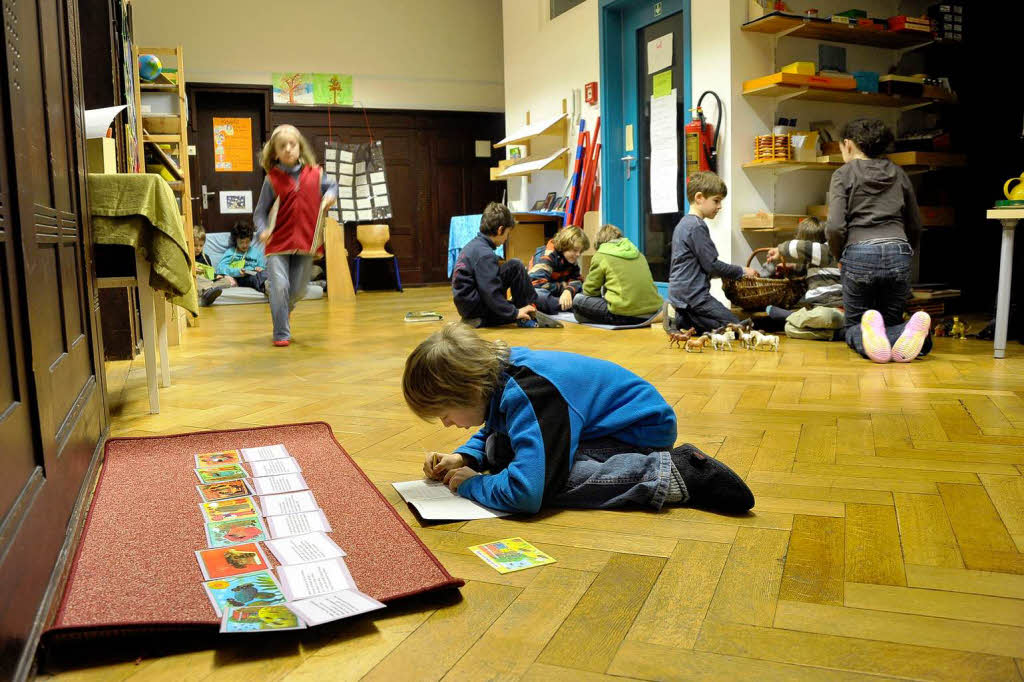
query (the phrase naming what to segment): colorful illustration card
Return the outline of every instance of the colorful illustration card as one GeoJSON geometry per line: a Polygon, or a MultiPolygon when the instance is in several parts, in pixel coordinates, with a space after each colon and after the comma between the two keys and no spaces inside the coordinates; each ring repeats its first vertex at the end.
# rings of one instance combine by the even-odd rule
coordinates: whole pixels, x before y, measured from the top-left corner
{"type": "Polygon", "coordinates": [[[244,479],[223,481],[206,485],[197,485],[196,487],[200,495],[204,501],[214,501],[246,496],[251,495],[251,490],[244,479]]]}
{"type": "Polygon", "coordinates": [[[195,553],[202,572],[206,580],[211,580],[267,570],[270,566],[258,543],[249,543],[230,547],[199,550],[195,553]]]}
{"type": "Polygon", "coordinates": [[[253,487],[257,495],[264,495],[284,493],[309,489],[301,473],[293,473],[271,476],[255,477],[251,479],[253,487]]]}
{"type": "Polygon", "coordinates": [[[555,563],[556,560],[521,538],[517,537],[470,547],[468,548],[501,574],[527,569],[547,564],[555,563]]]}
{"type": "Polygon", "coordinates": [[[262,477],[293,473],[299,473],[301,469],[293,457],[261,461],[255,461],[247,463],[254,477],[262,477]]]}
{"type": "Polygon", "coordinates": [[[266,530],[259,516],[253,516],[245,518],[225,520],[207,523],[205,529],[209,547],[214,548],[226,547],[251,542],[263,541],[268,539],[266,530]]]}
{"type": "Polygon", "coordinates": [[[252,496],[233,498],[225,500],[200,503],[199,506],[207,522],[213,522],[257,516],[261,513],[252,496]]]}
{"type": "Polygon", "coordinates": [[[201,483],[206,484],[215,483],[219,481],[223,481],[234,480],[248,477],[248,473],[242,468],[240,464],[223,464],[209,467],[198,468],[194,470],[201,483]]]}
{"type": "Polygon", "coordinates": [[[315,511],[266,517],[265,524],[272,538],[280,538],[320,531],[331,533],[332,529],[323,512],[319,510],[315,511]]]}
{"type": "Polygon", "coordinates": [[[218,452],[201,454],[195,455],[195,467],[198,468],[210,467],[225,464],[237,464],[242,462],[242,456],[238,450],[227,450],[218,452]]]}
{"type": "Polygon", "coordinates": [[[259,572],[205,582],[204,587],[218,616],[222,617],[226,609],[246,606],[250,607],[271,605],[284,603],[286,599],[280,587],[270,571],[261,571],[259,572]]]}
{"type": "Polygon", "coordinates": [[[324,532],[314,532],[306,534],[269,540],[265,544],[280,564],[292,565],[343,557],[347,554],[332,540],[324,532]]]}
{"type": "Polygon", "coordinates": [[[339,558],[319,562],[279,567],[277,573],[282,590],[290,600],[306,599],[351,589],[358,589],[344,560],[339,558]]]}
{"type": "Polygon", "coordinates": [[[260,461],[292,457],[284,445],[279,444],[268,446],[262,446],[254,448],[242,448],[240,452],[245,462],[249,462],[260,461]]]}
{"type": "Polygon", "coordinates": [[[225,633],[240,632],[276,631],[302,629],[306,627],[304,623],[295,611],[285,604],[267,606],[233,607],[226,610],[223,617],[220,631],[225,633]]]}
{"type": "Polygon", "coordinates": [[[264,516],[271,516],[319,510],[318,505],[311,491],[306,490],[298,492],[258,497],[260,507],[264,516]]]}
{"type": "Polygon", "coordinates": [[[377,609],[385,608],[384,604],[356,590],[346,590],[344,591],[294,602],[290,605],[308,625],[313,626],[349,617],[377,609]]]}

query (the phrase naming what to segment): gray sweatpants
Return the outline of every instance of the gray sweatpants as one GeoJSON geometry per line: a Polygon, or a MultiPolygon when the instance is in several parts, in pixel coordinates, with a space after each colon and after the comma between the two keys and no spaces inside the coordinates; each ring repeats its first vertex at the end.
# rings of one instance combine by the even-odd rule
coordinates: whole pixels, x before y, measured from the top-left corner
{"type": "Polygon", "coordinates": [[[266,256],[268,277],[267,286],[273,323],[273,340],[277,341],[290,338],[289,316],[297,301],[303,297],[310,280],[313,257],[307,254],[274,254],[266,256]]]}

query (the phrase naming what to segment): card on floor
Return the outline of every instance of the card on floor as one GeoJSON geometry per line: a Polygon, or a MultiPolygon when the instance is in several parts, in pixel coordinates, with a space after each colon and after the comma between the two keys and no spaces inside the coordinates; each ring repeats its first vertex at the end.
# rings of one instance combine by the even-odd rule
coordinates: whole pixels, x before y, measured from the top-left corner
{"type": "Polygon", "coordinates": [[[215,501],[251,495],[251,491],[248,486],[245,479],[237,479],[239,480],[223,481],[206,485],[197,485],[196,487],[204,501],[215,501]]]}
{"type": "Polygon", "coordinates": [[[332,529],[323,512],[317,511],[266,517],[265,524],[272,538],[279,538],[300,535],[312,532],[331,532],[332,529]]]}
{"type": "Polygon", "coordinates": [[[270,571],[260,571],[255,573],[208,581],[203,584],[218,617],[222,616],[226,608],[249,606],[265,606],[284,603],[286,599],[280,587],[270,571]]]}
{"type": "Polygon", "coordinates": [[[207,522],[212,522],[250,517],[259,515],[260,511],[253,497],[239,497],[225,500],[200,503],[200,508],[207,522]]]}
{"type": "Polygon", "coordinates": [[[206,580],[229,577],[269,569],[269,564],[258,543],[248,543],[230,547],[199,550],[195,552],[200,568],[206,580]]]}
{"type": "Polygon", "coordinates": [[[311,491],[306,490],[292,493],[264,496],[259,497],[258,502],[264,516],[272,516],[313,511],[320,509],[311,491]]]}
{"type": "Polygon", "coordinates": [[[556,560],[521,538],[516,537],[485,544],[469,547],[471,551],[500,573],[507,573],[526,569],[547,564],[555,563],[556,560]]]}
{"type": "Polygon", "coordinates": [[[332,540],[323,532],[313,532],[305,534],[268,540],[265,544],[279,562],[284,565],[289,565],[305,563],[343,557],[347,554],[332,540]]]}
{"type": "Polygon", "coordinates": [[[297,461],[293,458],[284,458],[271,460],[250,462],[248,465],[254,477],[270,476],[291,473],[297,473],[301,471],[297,461]]]}
{"type": "Polygon", "coordinates": [[[297,601],[290,604],[291,608],[298,613],[309,626],[313,626],[349,617],[370,611],[385,608],[384,604],[356,590],[347,590],[336,593],[297,601]]]}
{"type": "Polygon", "coordinates": [[[264,446],[253,448],[242,448],[240,452],[245,462],[249,462],[260,461],[292,457],[283,444],[276,444],[269,446],[264,446]]]}
{"type": "Polygon", "coordinates": [[[194,470],[201,483],[206,484],[243,478],[248,478],[248,473],[238,464],[222,464],[208,467],[198,468],[194,470]]]}
{"type": "Polygon", "coordinates": [[[294,473],[270,476],[255,477],[251,479],[253,487],[257,495],[261,495],[278,494],[309,489],[301,473],[294,473]]]}
{"type": "Polygon", "coordinates": [[[284,603],[270,606],[234,607],[227,609],[223,617],[220,632],[225,633],[304,629],[306,626],[297,613],[284,603]]]}
{"type": "Polygon", "coordinates": [[[206,523],[205,528],[209,548],[217,548],[231,546],[251,542],[263,541],[268,539],[267,533],[260,516],[251,516],[245,518],[224,520],[206,523]]]}
{"type": "Polygon", "coordinates": [[[305,599],[350,589],[358,589],[343,559],[338,559],[287,566],[280,566],[277,570],[278,579],[284,593],[291,600],[305,599]]]}
{"type": "Polygon", "coordinates": [[[237,464],[242,462],[242,458],[239,450],[227,450],[218,452],[199,454],[195,455],[195,467],[200,468],[209,467],[226,464],[237,464]]]}

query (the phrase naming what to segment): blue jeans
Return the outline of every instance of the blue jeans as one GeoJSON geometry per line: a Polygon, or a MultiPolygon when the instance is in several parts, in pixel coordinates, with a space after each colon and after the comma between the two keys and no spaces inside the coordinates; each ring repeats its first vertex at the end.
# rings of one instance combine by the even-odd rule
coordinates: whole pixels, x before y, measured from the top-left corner
{"type": "Polygon", "coordinates": [[[550,497],[550,504],[567,507],[608,509],[637,504],[661,509],[668,491],[672,464],[669,451],[633,446],[609,438],[581,443],[576,453],[565,487],[550,497]]]}
{"type": "MultiPolygon", "coordinates": [[[[886,328],[886,335],[892,345],[904,331],[903,313],[911,292],[911,275],[913,250],[907,242],[894,241],[878,243],[858,243],[847,246],[843,252],[841,273],[843,304],[845,311],[845,337],[849,346],[866,358],[860,325],[861,319],[867,310],[876,310],[881,314],[886,328]]],[[[928,354],[932,346],[930,335],[925,342],[920,355],[928,354]]]]}
{"type": "Polygon", "coordinates": [[[269,297],[273,324],[273,341],[290,339],[290,313],[297,301],[303,297],[310,281],[313,257],[307,254],[272,254],[267,256],[267,279],[266,290],[269,297]]]}
{"type": "Polygon", "coordinates": [[[560,302],[560,294],[557,296],[542,288],[535,288],[537,298],[536,303],[537,309],[546,314],[553,315],[562,312],[560,302]]]}

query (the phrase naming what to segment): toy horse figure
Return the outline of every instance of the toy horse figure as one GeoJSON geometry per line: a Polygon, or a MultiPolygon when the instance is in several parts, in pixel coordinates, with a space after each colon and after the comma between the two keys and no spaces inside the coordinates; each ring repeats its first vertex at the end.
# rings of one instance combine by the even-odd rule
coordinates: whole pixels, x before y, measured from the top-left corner
{"type": "Polygon", "coordinates": [[[755,331],[751,330],[752,331],[745,331],[739,335],[740,343],[742,347],[748,349],[752,349],[754,344],[753,340],[755,331]]]}
{"type": "Polygon", "coordinates": [[[708,343],[709,339],[705,334],[698,337],[689,339],[685,342],[684,349],[687,352],[694,352],[692,351],[702,352],[704,346],[708,343]]]}
{"type": "Polygon", "coordinates": [[[731,328],[723,333],[712,333],[710,336],[711,345],[714,350],[721,350],[727,348],[731,351],[732,349],[730,342],[736,338],[731,328]]]}
{"type": "Polygon", "coordinates": [[[669,335],[669,343],[670,347],[674,346],[678,348],[682,342],[684,343],[696,334],[695,328],[691,327],[690,329],[671,332],[669,335]]]}
{"type": "Polygon", "coordinates": [[[778,351],[779,339],[778,335],[766,335],[762,334],[756,343],[756,348],[765,347],[770,347],[774,351],[778,351]]]}

